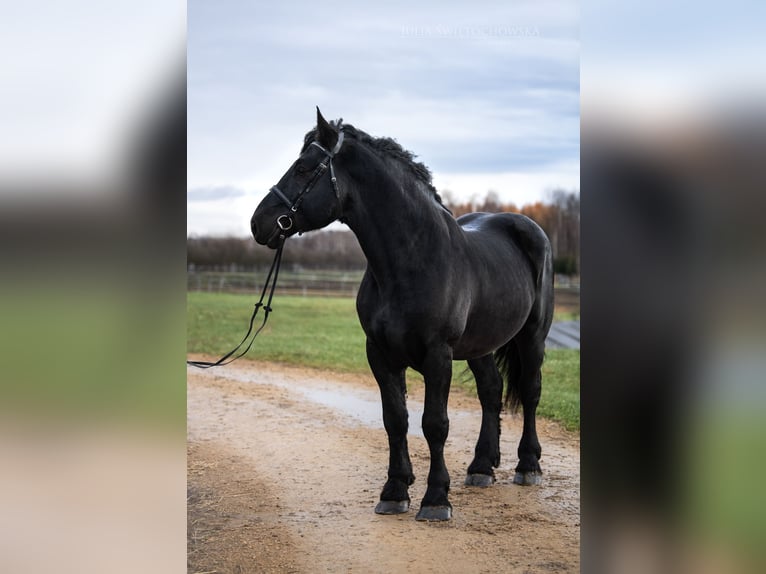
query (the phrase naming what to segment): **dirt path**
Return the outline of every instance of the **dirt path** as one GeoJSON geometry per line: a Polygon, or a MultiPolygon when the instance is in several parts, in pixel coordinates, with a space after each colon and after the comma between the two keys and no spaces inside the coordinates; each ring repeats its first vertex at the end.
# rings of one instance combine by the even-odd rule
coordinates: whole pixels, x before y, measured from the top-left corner
{"type": "Polygon", "coordinates": [[[209,371],[188,370],[188,572],[224,573],[287,572],[303,573],[326,572],[358,573],[579,572],[579,439],[551,422],[539,421],[544,482],[542,487],[522,487],[511,484],[521,426],[520,416],[504,417],[501,440],[502,464],[496,472],[498,482],[488,490],[462,486],[465,470],[471,459],[480,421],[478,400],[454,392],[450,398],[450,434],[445,450],[453,485],[450,493],[455,515],[449,523],[419,523],[413,519],[424,491],[429,454],[419,426],[422,389],[415,389],[409,396],[411,430],[410,449],[417,480],[410,490],[414,509],[401,516],[378,516],[372,512],[386,475],[387,441],[382,426],[377,388],[371,377],[358,377],[250,362],[209,371]]]}

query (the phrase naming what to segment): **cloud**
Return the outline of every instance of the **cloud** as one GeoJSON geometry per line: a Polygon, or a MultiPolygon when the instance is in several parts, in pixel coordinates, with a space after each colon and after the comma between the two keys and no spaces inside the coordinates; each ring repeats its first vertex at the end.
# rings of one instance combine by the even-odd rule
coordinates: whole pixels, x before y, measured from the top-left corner
{"type": "Polygon", "coordinates": [[[457,199],[483,198],[489,190],[494,190],[503,202],[514,202],[518,207],[538,201],[548,199],[547,194],[554,189],[563,189],[567,191],[580,192],[579,162],[569,161],[543,166],[536,170],[496,172],[476,173],[447,172],[434,174],[434,185],[441,192],[448,192],[457,199]]]}
{"type": "Polygon", "coordinates": [[[216,185],[212,186],[203,186],[197,187],[187,190],[187,202],[201,202],[216,201],[226,199],[238,198],[247,195],[244,190],[234,186],[228,185],[216,185]]]}
{"type": "Polygon", "coordinates": [[[312,4],[298,0],[305,8],[275,4],[254,9],[248,2],[235,2],[224,12],[207,3],[194,1],[189,4],[188,182],[190,186],[226,182],[263,195],[296,158],[305,134],[315,123],[314,105],[319,105],[326,118],[341,118],[373,136],[393,137],[433,170],[435,176],[459,173],[483,178],[510,173],[540,173],[538,195],[558,182],[542,183],[551,165],[579,165],[579,10],[576,2],[557,2],[555,8],[533,2],[496,3],[480,2],[467,5],[420,4],[399,0],[383,5],[357,4],[343,6],[344,18],[318,24],[312,4]],[[535,34],[507,34],[507,30],[536,30],[535,34]]]}

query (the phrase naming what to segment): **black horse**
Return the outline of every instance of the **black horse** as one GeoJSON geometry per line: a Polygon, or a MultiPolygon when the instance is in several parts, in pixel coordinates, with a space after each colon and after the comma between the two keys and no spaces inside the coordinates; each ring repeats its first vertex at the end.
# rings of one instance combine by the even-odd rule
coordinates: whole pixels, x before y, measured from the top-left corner
{"type": "Polygon", "coordinates": [[[425,401],[422,427],[431,456],[427,490],[416,518],[420,520],[449,520],[453,511],[448,498],[450,478],[442,455],[449,428],[447,406],[453,360],[466,360],[475,377],[482,410],[481,429],[465,485],[491,486],[500,458],[499,443],[503,385],[501,371],[507,383],[506,402],[511,408],[523,407],[523,428],[514,483],[525,485],[541,483],[540,450],[534,419],[540,395],[544,344],[552,320],[553,292],[550,242],[538,225],[523,215],[471,213],[455,220],[432,185],[430,171],[391,138],[375,138],[339,120],[328,124],[317,108],[317,127],[306,135],[299,157],[256,209],[250,223],[256,242],[274,248],[293,233],[319,229],[338,219],[353,230],[369,262],[357,296],[357,311],[366,336],[367,359],[379,386],[390,450],[388,477],[375,510],[378,514],[396,514],[409,511],[408,487],[415,481],[408,451],[405,371],[408,366],[422,373],[425,381],[425,401]]]}

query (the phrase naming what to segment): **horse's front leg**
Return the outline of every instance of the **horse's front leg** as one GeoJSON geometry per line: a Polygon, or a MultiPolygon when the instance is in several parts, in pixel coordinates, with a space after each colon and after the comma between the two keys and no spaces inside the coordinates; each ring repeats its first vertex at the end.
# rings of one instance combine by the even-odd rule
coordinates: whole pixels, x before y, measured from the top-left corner
{"type": "Polygon", "coordinates": [[[447,347],[429,351],[422,370],[425,381],[425,399],[422,428],[430,449],[430,466],[427,489],[416,518],[418,520],[439,521],[450,520],[452,513],[452,508],[448,498],[450,479],[444,459],[444,446],[449,432],[449,421],[447,411],[448,397],[452,373],[452,352],[447,347]]]}
{"type": "Polygon", "coordinates": [[[389,460],[388,477],[380,496],[380,500],[374,511],[379,514],[400,514],[408,511],[410,500],[408,488],[415,480],[408,450],[407,438],[408,424],[408,414],[406,404],[406,392],[405,367],[391,367],[374,343],[367,339],[367,355],[369,364],[379,386],[382,401],[384,426],[388,436],[390,455],[389,460]]]}

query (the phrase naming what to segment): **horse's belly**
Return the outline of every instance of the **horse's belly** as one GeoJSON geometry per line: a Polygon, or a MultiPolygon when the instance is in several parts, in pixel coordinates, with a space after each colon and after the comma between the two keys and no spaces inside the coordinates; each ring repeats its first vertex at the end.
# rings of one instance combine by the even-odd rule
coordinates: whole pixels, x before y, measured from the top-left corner
{"type": "Polygon", "coordinates": [[[502,346],[515,336],[525,324],[530,312],[533,300],[517,300],[515,305],[504,312],[498,309],[492,311],[472,313],[468,317],[465,328],[459,339],[453,343],[453,355],[455,360],[463,360],[481,357],[493,352],[502,346]]]}
{"type": "Polygon", "coordinates": [[[484,356],[493,352],[502,346],[516,335],[524,323],[514,326],[510,329],[504,329],[502,332],[498,331],[491,333],[482,332],[478,334],[466,333],[453,347],[453,356],[454,360],[463,360],[472,359],[484,356]]]}

